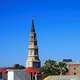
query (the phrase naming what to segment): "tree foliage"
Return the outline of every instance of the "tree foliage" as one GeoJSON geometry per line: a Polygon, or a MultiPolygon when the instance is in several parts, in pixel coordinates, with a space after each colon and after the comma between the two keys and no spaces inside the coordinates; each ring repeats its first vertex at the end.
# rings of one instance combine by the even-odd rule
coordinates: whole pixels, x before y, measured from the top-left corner
{"type": "Polygon", "coordinates": [[[22,65],[18,64],[14,64],[13,67],[15,69],[23,69],[26,68],[22,65]]]}
{"type": "Polygon", "coordinates": [[[41,73],[44,77],[50,75],[65,75],[66,73],[67,71],[68,73],[68,69],[66,64],[62,62],[57,62],[53,60],[49,60],[51,59],[47,60],[46,60],[44,64],[41,68],[40,71],[41,69],[41,73]]]}

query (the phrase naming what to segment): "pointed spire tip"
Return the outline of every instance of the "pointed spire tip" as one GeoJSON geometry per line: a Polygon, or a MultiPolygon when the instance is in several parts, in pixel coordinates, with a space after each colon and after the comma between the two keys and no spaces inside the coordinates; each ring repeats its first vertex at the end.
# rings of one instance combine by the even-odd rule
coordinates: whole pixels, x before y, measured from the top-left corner
{"type": "Polygon", "coordinates": [[[34,23],[34,18],[32,16],[32,27],[31,32],[35,32],[34,23]]]}

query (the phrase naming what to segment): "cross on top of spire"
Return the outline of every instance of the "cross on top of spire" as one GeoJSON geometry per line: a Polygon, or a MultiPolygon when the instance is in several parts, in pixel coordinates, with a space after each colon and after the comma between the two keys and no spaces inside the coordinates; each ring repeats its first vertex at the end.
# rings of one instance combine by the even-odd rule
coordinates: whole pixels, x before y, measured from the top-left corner
{"type": "Polygon", "coordinates": [[[35,32],[34,21],[33,16],[32,18],[32,27],[31,32],[35,32]]]}

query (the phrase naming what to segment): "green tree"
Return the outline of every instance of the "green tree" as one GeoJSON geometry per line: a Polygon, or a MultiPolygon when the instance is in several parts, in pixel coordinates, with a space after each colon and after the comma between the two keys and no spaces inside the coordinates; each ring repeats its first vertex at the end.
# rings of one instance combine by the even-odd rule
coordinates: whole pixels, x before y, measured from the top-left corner
{"type": "Polygon", "coordinates": [[[53,60],[49,60],[51,59],[47,60],[46,60],[44,64],[41,68],[40,70],[43,78],[50,75],[60,75],[64,74],[68,71],[67,66],[65,63],[61,62],[57,62],[53,60]]]}
{"type": "Polygon", "coordinates": [[[59,74],[61,75],[65,75],[66,73],[67,72],[68,72],[67,64],[63,63],[65,62],[60,62],[58,63],[59,69],[59,74]]]}
{"type": "Polygon", "coordinates": [[[11,68],[18,69],[23,69],[26,68],[22,65],[18,64],[13,64],[15,65],[11,68]]]}
{"type": "Polygon", "coordinates": [[[56,66],[56,61],[52,60],[48,59],[50,60],[46,60],[44,64],[41,68],[40,70],[41,70],[42,77],[45,77],[49,75],[54,75],[52,74],[56,75],[56,69],[55,64],[56,66]]]}

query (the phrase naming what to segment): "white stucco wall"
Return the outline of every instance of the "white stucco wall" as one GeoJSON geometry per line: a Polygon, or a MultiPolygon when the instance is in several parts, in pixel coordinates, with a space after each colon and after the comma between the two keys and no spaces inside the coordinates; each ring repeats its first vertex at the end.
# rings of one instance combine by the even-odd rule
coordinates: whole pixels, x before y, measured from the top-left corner
{"type": "Polygon", "coordinates": [[[22,70],[8,70],[8,80],[31,80],[31,78],[30,74],[28,74],[22,70]]]}
{"type": "Polygon", "coordinates": [[[7,80],[14,80],[14,72],[13,71],[9,71],[8,74],[7,78],[9,79],[7,80]]]}

